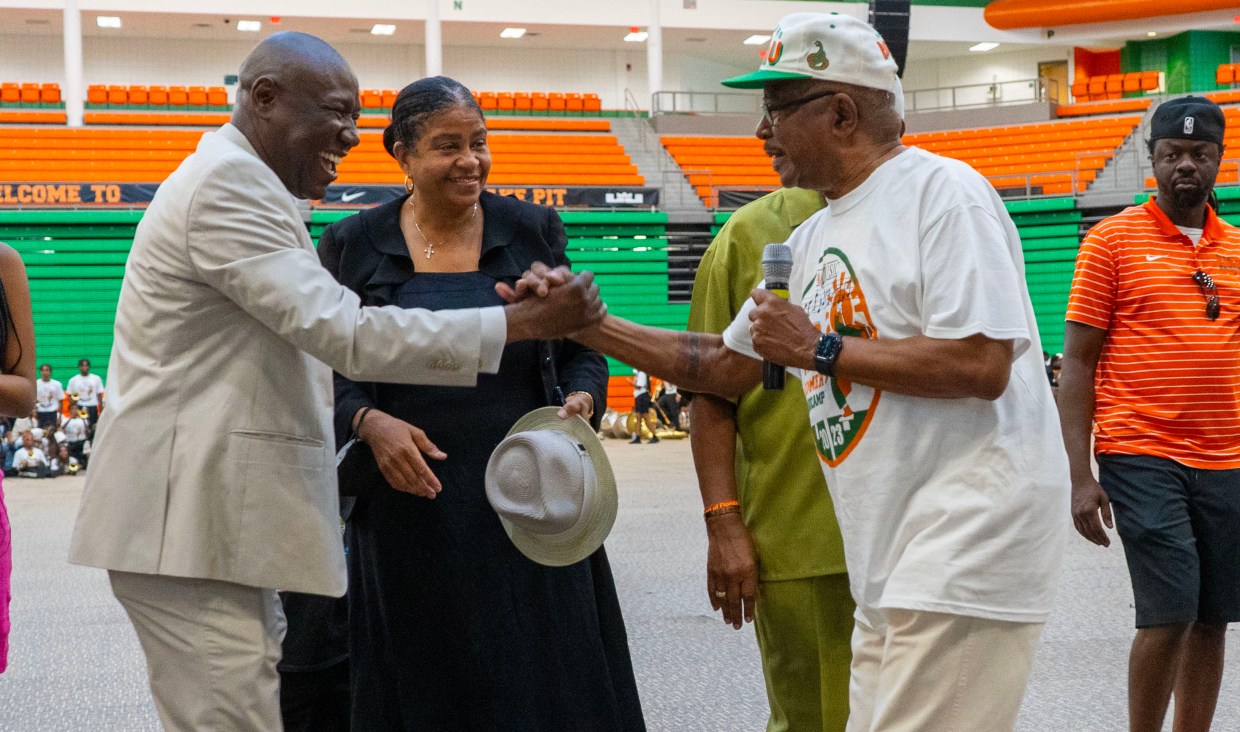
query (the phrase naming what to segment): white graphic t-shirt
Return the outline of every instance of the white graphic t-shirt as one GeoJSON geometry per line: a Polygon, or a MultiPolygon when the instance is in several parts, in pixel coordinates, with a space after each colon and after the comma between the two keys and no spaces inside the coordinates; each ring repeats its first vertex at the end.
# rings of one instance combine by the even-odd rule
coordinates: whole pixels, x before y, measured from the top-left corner
{"type": "Polygon", "coordinates": [[[648,374],[640,370],[634,369],[634,396],[640,396],[649,392],[650,379],[648,374]]]}
{"type": "Polygon", "coordinates": [[[80,407],[98,407],[98,395],[104,391],[104,386],[101,380],[97,375],[92,373],[85,376],[78,374],[69,379],[68,388],[69,392],[77,394],[80,407]]]}
{"type": "Polygon", "coordinates": [[[61,383],[54,379],[46,380],[39,378],[36,383],[37,411],[44,413],[55,412],[59,410],[64,393],[61,383]]]}
{"type": "MultiPolygon", "coordinates": [[[[1060,561],[1070,522],[1068,466],[1052,396],[1041,360],[1037,326],[1025,284],[1022,251],[1018,234],[994,188],[968,166],[912,147],[879,167],[861,186],[809,218],[787,241],[794,253],[789,299],[803,307],[819,330],[863,338],[898,339],[921,335],[947,340],[979,334],[1015,343],[1009,386],[999,399],[933,399],[896,394],[812,372],[801,374],[820,459],[841,526],[852,593],[868,623],[883,627],[875,608],[905,608],[1017,622],[1043,622],[1050,610],[1060,561]]],[[[756,358],[749,332],[750,300],[723,335],[727,347],[756,358]]]]}

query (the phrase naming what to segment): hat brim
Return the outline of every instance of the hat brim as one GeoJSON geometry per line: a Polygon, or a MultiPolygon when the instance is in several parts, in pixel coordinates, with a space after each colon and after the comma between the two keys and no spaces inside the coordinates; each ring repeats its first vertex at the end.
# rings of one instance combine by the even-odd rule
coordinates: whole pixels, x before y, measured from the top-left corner
{"type": "Polygon", "coordinates": [[[567,566],[584,560],[600,548],[614,524],[618,509],[618,495],[615,477],[603,445],[588,422],[576,415],[563,420],[558,417],[559,407],[544,407],[532,411],[521,417],[508,432],[508,436],[522,432],[538,430],[553,430],[566,433],[583,446],[595,472],[597,495],[591,515],[583,517],[584,525],[566,541],[551,541],[547,536],[526,531],[499,516],[502,526],[516,547],[529,559],[546,566],[567,566]]]}
{"type": "Polygon", "coordinates": [[[720,84],[732,88],[751,89],[762,88],[767,81],[815,78],[804,74],[764,69],[723,80],[720,84]]]}

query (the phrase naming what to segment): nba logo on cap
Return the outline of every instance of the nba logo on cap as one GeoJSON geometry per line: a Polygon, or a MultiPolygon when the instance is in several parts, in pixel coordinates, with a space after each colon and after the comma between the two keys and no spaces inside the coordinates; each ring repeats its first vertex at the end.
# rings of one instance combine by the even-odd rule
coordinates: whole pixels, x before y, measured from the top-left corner
{"type": "Polygon", "coordinates": [[[1183,134],[1192,134],[1194,127],[1195,120],[1193,116],[1185,117],[1183,125],[1183,134]]]}

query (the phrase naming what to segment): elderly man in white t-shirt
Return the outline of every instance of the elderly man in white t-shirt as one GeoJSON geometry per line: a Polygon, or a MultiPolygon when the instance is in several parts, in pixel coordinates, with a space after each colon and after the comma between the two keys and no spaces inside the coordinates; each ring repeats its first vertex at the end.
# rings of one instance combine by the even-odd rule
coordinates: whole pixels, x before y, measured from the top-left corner
{"type": "MultiPolygon", "coordinates": [[[[577,340],[688,389],[737,396],[760,383],[760,357],[794,368],[802,380],[821,463],[836,506],[856,610],[848,732],[999,732],[1013,728],[1044,622],[1050,610],[1068,525],[1068,468],[1024,276],[1020,237],[993,188],[967,165],[901,145],[900,84],[886,45],[875,29],[847,15],[800,13],[782,19],[760,71],[724,83],[764,89],[764,116],[757,129],[777,168],[786,161],[800,171],[799,185],[823,192],[829,205],[795,230],[788,242],[794,253],[788,301],[759,289],[723,336],[655,330],[610,317],[577,340]]],[[[558,280],[540,270],[526,274],[530,282],[558,280]]]]}

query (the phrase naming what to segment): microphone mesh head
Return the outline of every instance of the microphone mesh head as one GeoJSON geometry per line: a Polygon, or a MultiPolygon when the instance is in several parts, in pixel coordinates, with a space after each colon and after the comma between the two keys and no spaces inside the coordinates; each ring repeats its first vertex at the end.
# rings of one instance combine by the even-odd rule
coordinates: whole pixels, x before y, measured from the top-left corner
{"type": "Polygon", "coordinates": [[[768,282],[788,283],[793,265],[792,249],[786,244],[780,243],[767,243],[764,248],[761,264],[764,278],[768,282]]]}

